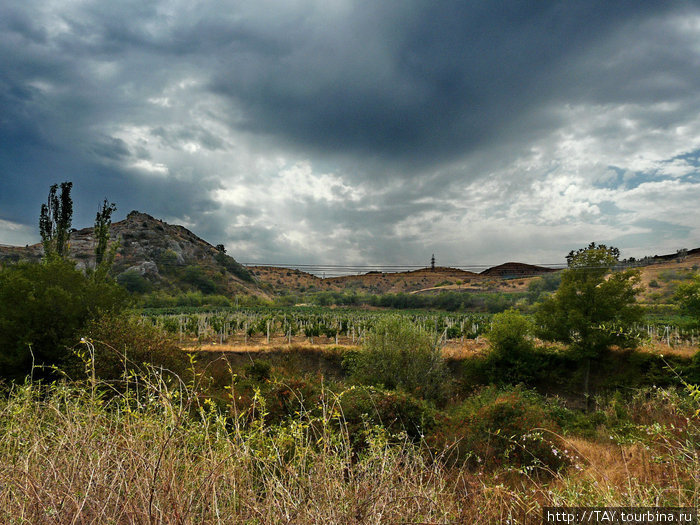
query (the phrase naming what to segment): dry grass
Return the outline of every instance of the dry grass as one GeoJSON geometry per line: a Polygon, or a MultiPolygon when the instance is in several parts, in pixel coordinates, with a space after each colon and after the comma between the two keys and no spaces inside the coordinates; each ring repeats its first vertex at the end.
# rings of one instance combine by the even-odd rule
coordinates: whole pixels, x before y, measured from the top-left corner
{"type": "MultiPolygon", "coordinates": [[[[188,351],[223,352],[252,353],[308,351],[321,353],[340,348],[344,350],[357,350],[361,346],[357,344],[353,344],[351,338],[340,337],[336,346],[334,339],[323,337],[314,338],[316,342],[312,344],[306,337],[298,336],[292,338],[291,345],[286,337],[279,337],[271,338],[268,344],[265,338],[251,339],[246,343],[241,337],[240,340],[231,338],[222,344],[209,341],[198,342],[194,340],[187,341],[182,346],[183,350],[188,351]]],[[[484,353],[488,348],[488,342],[483,336],[476,339],[450,340],[442,346],[443,356],[448,359],[463,359],[484,353]]]]}
{"type": "MultiPolygon", "coordinates": [[[[350,338],[339,338],[337,346],[332,338],[321,337],[315,338],[315,343],[311,343],[306,337],[298,336],[293,338],[290,345],[287,338],[279,337],[271,338],[268,344],[264,338],[251,339],[246,343],[243,338],[237,339],[231,338],[222,344],[209,341],[198,342],[194,340],[186,341],[181,347],[186,351],[225,352],[250,353],[309,351],[323,353],[330,349],[357,350],[361,346],[357,344],[353,344],[350,338]]],[[[450,340],[441,347],[444,358],[455,360],[465,359],[486,353],[489,348],[488,340],[482,336],[475,339],[450,340]]],[[[659,355],[672,355],[685,358],[692,358],[698,351],[697,345],[683,344],[675,344],[669,345],[663,342],[656,341],[643,344],[636,351],[659,355]]],[[[537,340],[537,344],[542,347],[564,349],[561,344],[537,340]]]]}
{"type": "MultiPolygon", "coordinates": [[[[304,412],[281,426],[269,426],[245,413],[226,418],[193,387],[166,381],[155,371],[106,396],[107,385],[58,383],[48,386],[31,385],[16,386],[0,400],[0,524],[166,524],[293,523],[297,524],[470,523],[538,522],[542,505],[667,505],[690,506],[699,504],[698,420],[687,419],[683,433],[652,427],[648,443],[597,443],[578,438],[564,438],[564,452],[573,458],[570,470],[539,477],[530,471],[498,470],[488,472],[448,466],[421,444],[415,445],[402,438],[390,438],[383,429],[368,429],[367,449],[353,450],[335,394],[323,392],[316,415],[304,412]]],[[[264,404],[257,405],[255,413],[265,413],[264,404]]],[[[674,403],[672,395],[663,402],[674,403]]]]}
{"type": "Polygon", "coordinates": [[[389,445],[381,432],[377,432],[368,451],[360,456],[353,455],[346,434],[331,432],[329,421],[302,417],[285,427],[268,428],[254,423],[247,428],[228,422],[206,405],[197,407],[165,387],[153,392],[148,385],[140,407],[135,399],[93,400],[88,392],[64,385],[41,391],[35,387],[17,388],[2,407],[2,438],[0,442],[0,523],[117,523],[122,524],[287,523],[386,523],[450,521],[459,514],[459,498],[449,486],[441,464],[428,461],[407,442],[389,445]]]}
{"type": "Polygon", "coordinates": [[[623,487],[633,480],[641,484],[649,486],[656,483],[668,484],[668,470],[660,463],[654,461],[654,455],[650,449],[640,443],[622,445],[615,443],[603,443],[590,441],[580,438],[568,438],[566,444],[577,458],[578,464],[581,468],[580,475],[599,485],[612,488],[623,487]]]}
{"type": "Polygon", "coordinates": [[[637,348],[637,351],[658,355],[672,355],[685,358],[692,358],[698,351],[698,345],[684,344],[671,344],[671,345],[658,341],[652,341],[644,344],[637,348]]]}
{"type": "Polygon", "coordinates": [[[700,461],[697,454],[698,441],[687,442],[663,438],[651,446],[640,443],[622,445],[592,442],[580,439],[569,439],[568,444],[577,458],[578,475],[561,476],[549,487],[548,496],[551,505],[571,505],[572,500],[579,506],[618,506],[622,500],[626,506],[677,507],[697,507],[700,497],[700,461]]]}
{"type": "Polygon", "coordinates": [[[250,353],[309,351],[322,353],[341,348],[344,350],[352,350],[360,348],[358,345],[346,344],[342,344],[336,345],[331,342],[323,344],[313,344],[306,340],[302,340],[294,341],[290,344],[281,339],[279,340],[273,340],[268,344],[264,342],[252,342],[248,344],[241,342],[228,342],[221,344],[209,342],[193,343],[182,345],[182,349],[186,351],[227,352],[250,353]]]}

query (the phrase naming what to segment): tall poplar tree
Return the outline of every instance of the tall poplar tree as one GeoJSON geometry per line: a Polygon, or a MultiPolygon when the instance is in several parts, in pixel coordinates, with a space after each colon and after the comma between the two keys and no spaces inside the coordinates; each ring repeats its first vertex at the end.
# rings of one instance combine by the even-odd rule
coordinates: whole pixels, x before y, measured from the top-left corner
{"type": "Polygon", "coordinates": [[[96,215],[94,227],[94,233],[96,241],[95,252],[97,267],[101,264],[107,251],[109,238],[110,238],[109,229],[111,225],[111,217],[113,212],[116,211],[116,205],[113,203],[109,204],[107,199],[105,198],[101,206],[101,208],[96,215]]]}
{"type": "Polygon", "coordinates": [[[47,203],[41,205],[39,225],[44,251],[45,258],[50,258],[53,254],[63,258],[68,252],[73,212],[73,203],[70,194],[72,187],[72,182],[62,182],[60,186],[60,196],[57,192],[59,186],[55,184],[50,187],[47,203]]]}

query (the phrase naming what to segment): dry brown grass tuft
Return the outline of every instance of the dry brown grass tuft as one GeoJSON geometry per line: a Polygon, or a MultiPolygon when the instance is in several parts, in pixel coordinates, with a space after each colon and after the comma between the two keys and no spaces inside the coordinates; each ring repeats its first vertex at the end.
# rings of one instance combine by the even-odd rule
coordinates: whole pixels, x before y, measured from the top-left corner
{"type": "Polygon", "coordinates": [[[406,441],[390,445],[379,430],[362,455],[353,454],[347,434],[330,432],[329,419],[317,420],[304,416],[284,427],[269,428],[255,422],[245,430],[235,421],[226,421],[209,405],[197,406],[195,397],[183,398],[166,385],[133,385],[139,395],[92,399],[91,392],[64,384],[41,389],[34,386],[18,387],[2,405],[0,451],[0,523],[117,523],[124,524],[285,523],[355,523],[446,522],[459,514],[460,499],[449,490],[441,463],[428,460],[406,441]]]}

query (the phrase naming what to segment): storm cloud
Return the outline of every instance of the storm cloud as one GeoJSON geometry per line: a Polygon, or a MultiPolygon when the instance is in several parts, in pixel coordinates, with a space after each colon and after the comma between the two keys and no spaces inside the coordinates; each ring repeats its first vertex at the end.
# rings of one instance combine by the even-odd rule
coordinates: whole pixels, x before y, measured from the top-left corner
{"type": "Polygon", "coordinates": [[[73,180],[77,227],[90,225],[98,203],[105,196],[119,205],[118,219],[133,208],[188,227],[213,243],[225,243],[230,254],[243,262],[421,264],[435,252],[440,264],[497,263],[514,259],[535,263],[560,262],[564,254],[593,240],[619,245],[626,257],[700,246],[700,213],[695,205],[700,195],[700,6],[695,2],[592,1],[540,2],[317,2],[65,1],[11,0],[0,5],[0,242],[19,244],[37,241],[34,224],[51,183],[73,180]]]}

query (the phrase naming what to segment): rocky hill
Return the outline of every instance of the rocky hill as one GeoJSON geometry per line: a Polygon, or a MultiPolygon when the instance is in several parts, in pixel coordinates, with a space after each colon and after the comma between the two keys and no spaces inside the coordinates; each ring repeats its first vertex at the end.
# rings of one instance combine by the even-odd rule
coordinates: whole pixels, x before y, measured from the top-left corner
{"type": "MultiPolygon", "coordinates": [[[[229,295],[237,293],[260,295],[264,294],[246,268],[237,263],[234,259],[182,226],[169,224],[144,213],[132,211],[125,220],[112,224],[110,228],[110,242],[119,242],[112,271],[119,281],[135,291],[145,291],[154,287],[171,291],[188,290],[198,290],[208,294],[217,293],[229,295]]],[[[79,268],[95,268],[95,239],[92,227],[71,232],[69,256],[76,261],[79,268]]],[[[0,247],[0,261],[39,260],[43,254],[43,247],[39,244],[25,247],[0,247]]]]}

